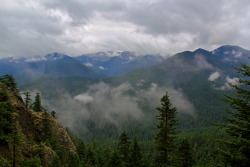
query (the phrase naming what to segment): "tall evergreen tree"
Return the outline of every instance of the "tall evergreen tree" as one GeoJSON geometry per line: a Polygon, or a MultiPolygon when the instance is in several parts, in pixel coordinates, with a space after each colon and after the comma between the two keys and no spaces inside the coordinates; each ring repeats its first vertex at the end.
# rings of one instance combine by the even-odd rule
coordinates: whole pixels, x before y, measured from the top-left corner
{"type": "Polygon", "coordinates": [[[167,91],[166,93],[161,99],[161,106],[155,109],[159,111],[159,115],[156,116],[156,118],[159,122],[157,126],[157,133],[155,137],[155,141],[156,159],[156,163],[160,166],[170,164],[173,158],[172,159],[173,154],[172,153],[175,147],[175,140],[177,136],[177,131],[175,127],[178,123],[176,119],[176,108],[172,106],[171,102],[169,98],[167,91]]]}
{"type": "Polygon", "coordinates": [[[25,95],[25,99],[24,100],[26,109],[28,109],[30,107],[31,97],[30,92],[28,91],[23,93],[21,93],[25,95]]]}
{"type": "Polygon", "coordinates": [[[126,132],[124,130],[121,135],[119,137],[118,149],[118,153],[120,157],[121,166],[125,166],[123,167],[127,166],[126,167],[130,165],[128,163],[129,159],[129,152],[130,150],[129,149],[131,141],[130,143],[129,138],[126,132]]]}
{"type": "Polygon", "coordinates": [[[51,111],[51,113],[52,117],[56,118],[55,114],[56,116],[56,111],[52,110],[54,111],[51,111]]]}
{"type": "Polygon", "coordinates": [[[42,112],[43,110],[41,103],[41,100],[40,93],[36,93],[35,100],[32,106],[32,109],[36,112],[42,112]]]}
{"type": "Polygon", "coordinates": [[[130,165],[128,166],[133,167],[141,167],[143,162],[142,161],[142,157],[143,159],[142,155],[141,150],[138,143],[137,138],[133,138],[135,139],[133,140],[130,152],[129,159],[129,163],[130,165]]]}
{"type": "Polygon", "coordinates": [[[182,141],[179,147],[179,163],[180,165],[178,166],[183,167],[191,167],[193,164],[192,152],[191,151],[190,145],[187,139],[186,139],[182,140],[182,141]]]}
{"type": "Polygon", "coordinates": [[[218,124],[219,126],[224,127],[231,138],[226,141],[221,141],[227,145],[225,150],[220,151],[224,159],[225,164],[229,166],[246,167],[250,166],[250,86],[250,79],[249,81],[250,73],[250,67],[242,63],[242,68],[236,68],[241,76],[242,76],[239,80],[240,85],[234,84],[230,84],[235,91],[234,95],[230,96],[231,95],[225,95],[225,100],[229,105],[232,109],[225,111],[230,115],[226,119],[226,123],[222,124],[218,124]]]}

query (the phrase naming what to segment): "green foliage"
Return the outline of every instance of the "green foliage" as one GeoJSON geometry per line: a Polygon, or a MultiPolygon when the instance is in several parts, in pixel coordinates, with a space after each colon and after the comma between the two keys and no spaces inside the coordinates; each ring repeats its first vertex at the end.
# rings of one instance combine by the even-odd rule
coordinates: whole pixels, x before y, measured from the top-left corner
{"type": "Polygon", "coordinates": [[[32,109],[36,112],[42,112],[44,110],[41,104],[41,100],[40,93],[36,93],[35,100],[33,104],[32,105],[32,109]]]}
{"type": "Polygon", "coordinates": [[[42,114],[42,137],[44,142],[46,139],[51,139],[52,137],[52,133],[49,117],[49,115],[45,110],[42,114]]]}
{"type": "Polygon", "coordinates": [[[0,92],[0,147],[2,146],[6,146],[8,145],[7,140],[12,139],[11,134],[13,130],[12,116],[11,114],[13,111],[11,104],[8,101],[8,95],[6,90],[4,86],[0,92]]]}
{"type": "Polygon", "coordinates": [[[39,156],[35,156],[32,158],[26,158],[23,160],[22,161],[20,165],[20,166],[27,167],[42,167],[41,160],[39,156]]]}
{"type": "Polygon", "coordinates": [[[179,146],[178,153],[179,151],[179,159],[180,167],[191,167],[193,165],[193,161],[192,154],[189,142],[187,139],[186,139],[182,140],[182,141],[179,146]]]}
{"type": "Polygon", "coordinates": [[[50,167],[61,167],[61,165],[59,157],[56,155],[55,155],[51,164],[50,167]]]}
{"type": "Polygon", "coordinates": [[[9,74],[7,74],[1,77],[0,75],[0,82],[4,83],[6,86],[8,88],[14,91],[17,91],[17,85],[13,76],[9,74]]]}
{"type": "Polygon", "coordinates": [[[176,147],[175,143],[177,131],[175,126],[179,123],[176,119],[176,108],[172,106],[172,105],[169,99],[168,93],[166,91],[166,93],[161,99],[161,106],[156,108],[159,112],[159,115],[156,116],[156,118],[159,122],[157,126],[157,130],[158,130],[155,137],[155,141],[156,161],[157,164],[162,165],[170,164],[172,160],[174,148],[176,147]]]}
{"type": "MultiPolygon", "coordinates": [[[[43,113],[42,128],[43,140],[48,147],[55,151],[56,155],[53,160],[51,165],[52,167],[63,166],[75,166],[77,167],[79,164],[81,159],[79,158],[78,154],[75,154],[71,152],[68,152],[64,144],[59,141],[58,138],[59,138],[57,134],[54,132],[52,130],[49,117],[50,117],[50,114],[45,111],[43,113]]],[[[75,142],[77,150],[78,152],[78,145],[77,145],[80,140],[81,139],[71,139],[75,142]],[[77,144],[76,142],[77,140],[77,144]]]]}
{"type": "Polygon", "coordinates": [[[11,167],[10,163],[6,160],[0,156],[0,167],[11,167]]]}
{"type": "Polygon", "coordinates": [[[25,95],[25,99],[24,100],[26,109],[30,108],[31,96],[29,91],[25,91],[27,92],[21,93],[25,95]]]}
{"type": "Polygon", "coordinates": [[[2,139],[6,139],[11,132],[12,131],[12,127],[11,116],[12,109],[11,105],[7,102],[0,102],[0,142],[2,139]]]}
{"type": "Polygon", "coordinates": [[[130,151],[129,160],[129,167],[141,167],[143,164],[143,157],[141,151],[141,150],[138,143],[137,138],[134,138],[133,142],[132,142],[130,151]]]}
{"type": "Polygon", "coordinates": [[[95,145],[94,147],[90,146],[89,146],[86,152],[86,156],[85,165],[86,167],[93,166],[97,166],[98,164],[98,162],[96,150],[95,145]]]}
{"type": "Polygon", "coordinates": [[[86,153],[86,149],[85,151],[86,147],[85,149],[85,144],[82,139],[76,138],[75,140],[74,138],[74,143],[76,147],[78,156],[79,156],[80,161],[83,161],[85,157],[86,153]]]}
{"type": "Polygon", "coordinates": [[[229,140],[223,140],[222,142],[227,145],[226,149],[220,151],[224,159],[225,164],[230,166],[234,166],[245,167],[250,166],[250,127],[250,88],[249,90],[250,82],[249,78],[250,76],[250,67],[243,64],[241,69],[237,69],[242,76],[242,78],[238,81],[243,85],[235,85],[231,84],[231,87],[236,91],[233,96],[225,95],[225,101],[230,105],[231,109],[226,112],[230,115],[226,119],[226,123],[222,124],[217,124],[226,129],[227,133],[229,134],[230,138],[229,140]]]}
{"type": "Polygon", "coordinates": [[[51,113],[52,117],[56,118],[56,115],[55,117],[56,113],[55,111],[51,111],[51,113]]]}
{"type": "Polygon", "coordinates": [[[77,167],[79,164],[79,158],[77,154],[69,154],[68,157],[68,163],[67,161],[68,167],[77,167]]]}
{"type": "Polygon", "coordinates": [[[8,98],[8,95],[4,86],[3,89],[0,93],[0,102],[7,102],[8,98]]]}
{"type": "Polygon", "coordinates": [[[112,167],[118,167],[120,164],[120,159],[118,154],[117,151],[113,151],[113,153],[110,160],[109,166],[112,167]]]}
{"type": "Polygon", "coordinates": [[[129,166],[129,151],[131,141],[130,143],[129,138],[126,132],[124,130],[120,136],[119,135],[118,151],[118,152],[120,159],[121,166],[129,166]]]}

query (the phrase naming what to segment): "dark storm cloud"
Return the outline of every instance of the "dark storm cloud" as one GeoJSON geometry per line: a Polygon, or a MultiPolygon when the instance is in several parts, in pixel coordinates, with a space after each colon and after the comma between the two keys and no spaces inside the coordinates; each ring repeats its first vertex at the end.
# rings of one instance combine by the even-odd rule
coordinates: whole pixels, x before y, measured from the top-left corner
{"type": "Polygon", "coordinates": [[[200,47],[207,49],[212,49],[224,44],[232,44],[242,46],[249,50],[250,24],[250,1],[246,0],[236,1],[238,0],[212,0],[208,1],[204,0],[113,0],[106,1],[98,0],[11,0],[2,0],[0,8],[0,35],[1,39],[0,48],[0,57],[14,56],[28,56],[41,55],[50,52],[61,52],[72,55],[77,55],[89,52],[113,50],[115,51],[126,50],[132,50],[141,53],[159,53],[161,54],[174,53],[185,50],[191,50],[200,47]]]}

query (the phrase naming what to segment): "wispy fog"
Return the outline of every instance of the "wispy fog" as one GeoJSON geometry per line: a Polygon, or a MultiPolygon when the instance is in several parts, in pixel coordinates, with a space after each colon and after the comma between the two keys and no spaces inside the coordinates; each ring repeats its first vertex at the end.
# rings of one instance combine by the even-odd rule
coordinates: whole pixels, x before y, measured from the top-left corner
{"type": "Polygon", "coordinates": [[[165,95],[166,90],[167,91],[173,106],[177,107],[178,112],[183,113],[185,113],[193,115],[195,112],[195,108],[193,105],[187,98],[183,93],[182,91],[169,88],[159,87],[156,83],[152,83],[150,88],[146,90],[140,90],[138,93],[140,98],[146,98],[152,109],[153,109],[160,105],[160,100],[163,95],[165,95]]]}
{"type": "MultiPolygon", "coordinates": [[[[84,123],[88,120],[94,121],[97,126],[101,127],[107,123],[115,125],[119,128],[122,124],[129,120],[140,121],[145,119],[145,111],[142,109],[141,104],[143,102],[148,104],[145,106],[149,106],[148,111],[155,111],[155,108],[160,105],[160,100],[167,90],[173,105],[177,107],[178,112],[182,113],[186,113],[192,115],[195,113],[195,109],[193,105],[187,98],[182,91],[169,88],[159,87],[156,83],[152,83],[150,87],[146,89],[135,89],[132,85],[128,83],[124,83],[115,87],[103,82],[92,85],[88,87],[87,91],[81,92],[76,96],[72,96],[68,93],[63,93],[54,101],[43,99],[44,106],[50,111],[55,110],[57,118],[67,127],[77,132],[79,129],[84,130],[84,123]]],[[[85,130],[89,130],[86,127],[85,130]]]]}
{"type": "Polygon", "coordinates": [[[234,78],[230,78],[228,75],[225,80],[225,84],[222,86],[216,89],[223,90],[231,89],[233,88],[229,85],[231,84],[235,85],[239,85],[240,83],[239,82],[239,78],[235,77],[234,78]]]}

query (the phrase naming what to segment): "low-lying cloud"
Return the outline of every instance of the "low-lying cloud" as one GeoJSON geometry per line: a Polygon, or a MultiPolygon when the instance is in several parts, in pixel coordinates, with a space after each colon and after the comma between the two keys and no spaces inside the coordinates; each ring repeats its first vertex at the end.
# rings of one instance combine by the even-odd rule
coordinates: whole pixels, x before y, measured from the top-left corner
{"type": "Polygon", "coordinates": [[[217,89],[221,90],[225,90],[232,89],[231,85],[229,84],[235,85],[239,85],[240,83],[239,82],[239,78],[236,77],[232,78],[228,76],[227,76],[225,80],[225,84],[217,89]]]}
{"type": "Polygon", "coordinates": [[[220,77],[220,73],[217,71],[213,73],[209,76],[208,80],[210,81],[214,81],[216,80],[220,77]]]}
{"type": "Polygon", "coordinates": [[[178,112],[180,113],[184,113],[192,115],[195,114],[195,108],[193,105],[184,94],[181,90],[177,90],[170,88],[159,87],[156,83],[152,83],[150,88],[146,90],[141,90],[136,94],[138,94],[140,98],[146,98],[152,109],[154,109],[158,106],[160,105],[160,99],[164,96],[167,91],[169,96],[169,97],[174,107],[176,107],[178,112]]]}
{"type": "Polygon", "coordinates": [[[88,121],[94,121],[96,126],[101,128],[104,124],[112,124],[119,128],[125,123],[129,120],[141,122],[145,119],[145,112],[143,108],[142,110],[141,104],[146,102],[147,110],[150,111],[156,111],[155,108],[159,106],[161,98],[167,91],[173,106],[177,107],[177,112],[193,115],[195,114],[195,108],[191,102],[187,98],[181,90],[177,90],[170,88],[159,87],[156,83],[152,83],[147,89],[142,89],[134,88],[130,83],[124,83],[117,86],[112,86],[103,82],[96,84],[90,85],[86,91],[81,92],[77,95],[73,96],[68,93],[63,93],[54,101],[43,99],[44,106],[50,111],[54,110],[57,112],[56,116],[64,125],[64,126],[68,127],[75,132],[79,134],[79,130],[88,130],[85,124],[88,121]]]}
{"type": "Polygon", "coordinates": [[[213,69],[213,65],[209,63],[206,59],[204,55],[200,54],[196,54],[195,56],[195,60],[197,64],[198,68],[203,69],[213,69]]]}
{"type": "Polygon", "coordinates": [[[74,99],[79,99],[80,96],[82,98],[81,102],[86,103],[86,98],[93,100],[90,102],[89,100],[89,111],[92,115],[92,116],[96,118],[101,122],[106,121],[113,124],[118,125],[128,118],[137,120],[143,117],[143,113],[140,109],[137,103],[137,98],[135,97],[131,97],[128,93],[128,91],[133,90],[133,89],[130,84],[125,83],[120,85],[116,87],[113,87],[109,85],[102,82],[101,83],[93,85],[91,85],[87,91],[82,94],[75,96],[74,99]],[[88,96],[85,95],[87,94],[88,96]]]}
{"type": "Polygon", "coordinates": [[[76,100],[84,104],[87,104],[93,102],[93,100],[94,100],[92,96],[90,96],[87,94],[81,94],[76,96],[75,95],[74,100],[76,100]]]}

